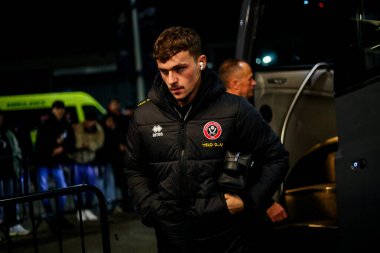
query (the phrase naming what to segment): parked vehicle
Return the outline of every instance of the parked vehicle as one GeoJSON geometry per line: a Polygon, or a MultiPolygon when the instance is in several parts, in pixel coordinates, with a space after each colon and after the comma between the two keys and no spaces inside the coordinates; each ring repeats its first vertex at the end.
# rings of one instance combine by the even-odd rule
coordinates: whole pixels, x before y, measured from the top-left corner
{"type": "Polygon", "coordinates": [[[20,146],[23,152],[24,173],[23,174],[24,188],[22,192],[29,193],[30,183],[29,181],[34,179],[33,173],[35,168],[35,160],[34,146],[36,139],[37,129],[43,120],[46,119],[51,111],[51,106],[55,100],[60,100],[65,103],[67,119],[73,124],[84,121],[86,111],[92,110],[98,115],[99,119],[106,114],[106,109],[95,99],[90,95],[84,92],[74,91],[76,92],[57,92],[51,93],[29,94],[16,95],[0,96],[0,109],[4,111],[6,116],[7,122],[18,138],[20,146]]]}
{"type": "Polygon", "coordinates": [[[98,114],[99,118],[106,113],[105,108],[89,94],[84,92],[74,91],[76,92],[58,92],[50,93],[28,94],[0,96],[0,109],[6,112],[8,122],[15,131],[22,131],[30,133],[33,143],[34,141],[36,132],[35,131],[43,119],[47,117],[51,110],[51,106],[55,100],[60,100],[65,103],[66,111],[66,116],[71,123],[73,124],[84,121],[86,111],[91,110],[98,114]]]}
{"type": "Polygon", "coordinates": [[[243,0],[236,50],[236,57],[246,59],[253,67],[257,84],[255,91],[255,105],[278,134],[290,153],[290,162],[291,170],[284,184],[285,202],[290,216],[287,222],[278,227],[279,232],[298,234],[310,233],[311,237],[317,237],[316,234],[326,234],[325,239],[334,237],[340,244],[335,246],[344,252],[361,251],[369,245],[375,246],[379,233],[379,222],[373,219],[380,211],[379,198],[380,188],[376,185],[380,177],[380,166],[378,142],[380,138],[378,131],[380,123],[380,89],[380,2],[371,0],[305,1],[243,0]]]}

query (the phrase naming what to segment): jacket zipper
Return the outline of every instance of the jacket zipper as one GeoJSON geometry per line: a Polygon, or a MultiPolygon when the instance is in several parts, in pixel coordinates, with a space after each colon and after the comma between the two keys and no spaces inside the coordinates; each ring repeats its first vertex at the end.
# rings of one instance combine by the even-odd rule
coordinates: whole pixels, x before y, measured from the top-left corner
{"type": "MultiPolygon", "coordinates": [[[[189,204],[187,200],[187,196],[186,191],[187,188],[185,172],[186,170],[185,147],[186,141],[186,121],[189,114],[192,108],[192,105],[182,119],[182,114],[175,110],[179,113],[181,121],[180,123],[179,144],[180,150],[179,165],[180,181],[179,186],[180,184],[180,189],[184,189],[180,191],[180,193],[181,205],[183,209],[184,217],[184,221],[185,227],[184,226],[185,235],[190,233],[187,228],[187,224],[189,223],[189,204]]],[[[192,242],[188,241],[186,242],[190,247],[191,243],[192,242]]],[[[187,235],[186,236],[186,238],[192,238],[187,235]]]]}

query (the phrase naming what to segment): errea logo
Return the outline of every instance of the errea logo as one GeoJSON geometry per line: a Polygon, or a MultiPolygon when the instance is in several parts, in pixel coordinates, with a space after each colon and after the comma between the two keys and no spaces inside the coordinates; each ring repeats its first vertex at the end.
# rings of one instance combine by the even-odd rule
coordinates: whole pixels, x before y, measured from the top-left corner
{"type": "Polygon", "coordinates": [[[163,136],[162,127],[159,125],[154,125],[154,127],[152,129],[153,133],[152,136],[155,137],[163,136]]]}

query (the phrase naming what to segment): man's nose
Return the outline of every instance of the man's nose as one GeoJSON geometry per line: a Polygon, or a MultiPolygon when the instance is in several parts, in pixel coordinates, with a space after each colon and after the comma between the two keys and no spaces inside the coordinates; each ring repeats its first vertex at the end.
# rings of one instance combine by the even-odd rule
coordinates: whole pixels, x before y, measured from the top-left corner
{"type": "Polygon", "coordinates": [[[168,78],[168,82],[169,84],[173,84],[177,82],[177,77],[175,72],[173,71],[169,71],[168,78]]]}

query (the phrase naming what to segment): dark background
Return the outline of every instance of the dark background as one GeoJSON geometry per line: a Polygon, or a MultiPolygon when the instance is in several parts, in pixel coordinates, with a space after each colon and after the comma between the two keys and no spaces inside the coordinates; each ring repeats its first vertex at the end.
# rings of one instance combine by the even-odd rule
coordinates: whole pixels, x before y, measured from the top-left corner
{"type": "MultiPolygon", "coordinates": [[[[136,104],[136,76],[132,29],[131,6],[129,1],[115,2],[90,2],[86,5],[66,2],[56,2],[39,6],[21,3],[10,6],[0,6],[0,34],[2,42],[0,48],[0,95],[73,90],[84,90],[93,95],[104,105],[110,97],[117,97],[127,104],[136,104]]],[[[228,4],[214,1],[170,1],[136,0],[136,6],[139,18],[140,44],[142,53],[144,82],[147,91],[156,72],[156,68],[151,56],[151,50],[155,39],[164,28],[174,25],[180,25],[192,27],[200,33],[203,41],[203,49],[209,59],[209,67],[216,69],[223,59],[234,56],[236,39],[242,0],[232,1],[228,4]]]]}

